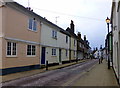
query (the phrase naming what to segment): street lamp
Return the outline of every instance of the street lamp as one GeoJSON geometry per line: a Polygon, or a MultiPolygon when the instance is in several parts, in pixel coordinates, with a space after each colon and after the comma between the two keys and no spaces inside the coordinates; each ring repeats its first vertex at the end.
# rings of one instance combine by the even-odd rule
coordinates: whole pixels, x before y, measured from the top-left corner
{"type": "Polygon", "coordinates": [[[108,29],[108,69],[110,69],[110,63],[109,52],[110,48],[109,50],[110,46],[109,48],[109,29],[110,19],[107,17],[106,21],[108,29]]]}

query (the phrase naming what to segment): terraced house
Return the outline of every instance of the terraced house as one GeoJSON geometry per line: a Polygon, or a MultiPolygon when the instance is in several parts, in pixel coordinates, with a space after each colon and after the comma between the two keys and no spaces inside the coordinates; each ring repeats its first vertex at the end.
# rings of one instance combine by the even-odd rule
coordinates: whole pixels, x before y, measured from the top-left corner
{"type": "Polygon", "coordinates": [[[41,24],[41,47],[42,45],[41,52],[41,63],[42,65],[46,64],[46,62],[47,60],[49,65],[52,64],[61,64],[63,62],[69,61],[69,42],[70,38],[69,35],[70,37],[69,33],[64,30],[56,25],[47,20],[45,20],[45,22],[41,24]]]}
{"type": "Polygon", "coordinates": [[[75,33],[75,27],[73,26],[75,26],[73,21],[71,19],[70,27],[69,27],[65,30],[70,33],[70,42],[69,53],[69,57],[70,61],[75,61],[77,58],[77,37],[75,33]]]}
{"type": "Polygon", "coordinates": [[[78,59],[84,59],[84,41],[81,37],[81,33],[79,31],[77,37],[78,37],[77,44],[77,55],[78,59]]]}
{"type": "Polygon", "coordinates": [[[38,68],[40,67],[40,47],[41,31],[41,25],[39,16],[31,11],[30,8],[24,8],[24,7],[20,5],[15,2],[10,2],[6,3],[1,3],[0,10],[0,30],[0,57],[2,65],[0,66],[0,70],[2,70],[1,76],[2,75],[3,75],[16,72],[28,70],[38,68]]]}

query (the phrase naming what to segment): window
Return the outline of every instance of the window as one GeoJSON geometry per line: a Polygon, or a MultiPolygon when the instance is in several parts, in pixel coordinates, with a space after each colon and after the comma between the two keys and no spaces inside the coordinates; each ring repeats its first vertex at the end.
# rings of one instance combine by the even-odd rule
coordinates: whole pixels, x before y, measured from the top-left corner
{"type": "Polygon", "coordinates": [[[36,54],[36,46],[34,45],[27,45],[27,55],[30,56],[35,56],[36,54]]]}
{"type": "Polygon", "coordinates": [[[75,39],[74,41],[74,47],[76,44],[75,39]]]}
{"type": "Polygon", "coordinates": [[[16,50],[16,43],[12,42],[7,42],[7,56],[16,56],[17,53],[16,52],[17,48],[16,50]]]}
{"type": "Polygon", "coordinates": [[[36,31],[37,29],[37,22],[35,21],[33,21],[33,31],[36,31]]]}
{"type": "Polygon", "coordinates": [[[54,47],[52,50],[52,56],[56,56],[56,49],[54,47]]]}
{"type": "Polygon", "coordinates": [[[68,50],[66,50],[66,58],[68,55],[68,50]]]}
{"type": "Polygon", "coordinates": [[[76,54],[74,50],[74,56],[75,58],[75,54],[76,54]]]}
{"type": "Polygon", "coordinates": [[[66,43],[68,43],[68,36],[66,36],[66,43]]]}
{"type": "Polygon", "coordinates": [[[37,31],[37,21],[34,19],[29,19],[29,29],[33,31],[37,31]]]}
{"type": "Polygon", "coordinates": [[[53,38],[57,38],[57,31],[53,30],[52,31],[52,36],[53,38]]]}

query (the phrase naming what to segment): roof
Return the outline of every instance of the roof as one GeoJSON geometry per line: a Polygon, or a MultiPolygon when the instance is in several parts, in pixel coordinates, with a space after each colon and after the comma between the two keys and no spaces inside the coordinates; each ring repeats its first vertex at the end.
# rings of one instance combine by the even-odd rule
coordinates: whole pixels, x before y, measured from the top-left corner
{"type": "Polygon", "coordinates": [[[15,9],[16,9],[21,12],[25,13],[25,14],[34,16],[42,22],[56,28],[56,29],[62,33],[66,34],[66,35],[70,36],[70,34],[66,31],[60,27],[55,24],[51,22],[39,15],[34,12],[29,10],[23,6],[16,2],[6,2],[6,4],[4,5],[6,5],[15,9]]]}
{"type": "Polygon", "coordinates": [[[110,17],[111,21],[110,23],[112,24],[113,16],[113,11],[115,6],[115,2],[112,2],[111,14],[111,19],[110,17]]]}
{"type": "Polygon", "coordinates": [[[70,28],[69,27],[65,30],[68,32],[69,32],[70,36],[76,38],[77,40],[77,38],[76,34],[72,32],[70,28]]]}

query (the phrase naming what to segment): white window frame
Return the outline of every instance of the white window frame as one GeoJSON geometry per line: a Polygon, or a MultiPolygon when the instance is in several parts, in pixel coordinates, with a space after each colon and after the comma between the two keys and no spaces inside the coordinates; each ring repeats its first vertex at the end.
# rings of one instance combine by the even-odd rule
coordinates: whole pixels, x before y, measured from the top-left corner
{"type": "Polygon", "coordinates": [[[6,43],[6,56],[9,57],[17,57],[17,43],[16,42],[8,41],[6,43]],[[9,56],[8,53],[8,42],[11,43],[11,54],[9,56]],[[16,52],[15,50],[16,54],[14,56],[13,54],[13,46],[14,42],[16,45],[16,52]]]}
{"type": "Polygon", "coordinates": [[[57,38],[57,31],[53,30],[52,31],[52,38],[58,39],[57,38]]]}
{"type": "Polygon", "coordinates": [[[57,51],[56,53],[57,49],[56,48],[52,48],[52,56],[57,56],[57,51]]]}
{"type": "Polygon", "coordinates": [[[29,18],[28,21],[28,29],[32,31],[37,32],[37,21],[31,18],[29,18]],[[32,20],[32,29],[29,28],[29,21],[32,20]],[[36,22],[36,30],[34,30],[34,22],[36,22]]]}
{"type": "Polygon", "coordinates": [[[27,45],[26,46],[26,53],[27,57],[35,57],[36,55],[36,48],[37,50],[36,45],[29,44],[27,45]],[[28,45],[30,45],[31,47],[31,52],[30,50],[31,54],[31,55],[28,55],[28,45]],[[35,55],[33,55],[32,56],[33,50],[32,46],[36,46],[35,47],[35,55]]]}
{"type": "Polygon", "coordinates": [[[74,46],[76,46],[76,40],[74,38],[74,46]]]}

